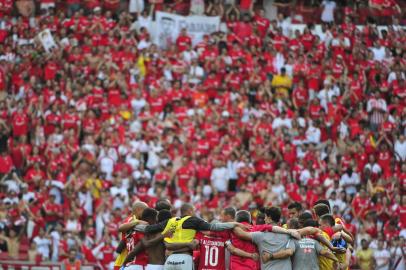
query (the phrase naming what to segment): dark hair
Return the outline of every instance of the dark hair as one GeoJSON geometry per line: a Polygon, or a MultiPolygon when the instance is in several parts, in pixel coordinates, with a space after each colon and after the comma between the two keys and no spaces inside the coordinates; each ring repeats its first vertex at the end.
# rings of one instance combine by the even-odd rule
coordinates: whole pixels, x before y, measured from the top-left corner
{"type": "Polygon", "coordinates": [[[279,222],[279,221],[281,217],[281,209],[278,207],[270,207],[265,209],[265,214],[266,216],[271,218],[273,222],[279,222]]]}
{"type": "Polygon", "coordinates": [[[313,208],[314,211],[318,217],[320,217],[327,214],[330,214],[330,210],[328,206],[324,204],[316,204],[313,208]]]}
{"type": "Polygon", "coordinates": [[[261,225],[265,224],[265,214],[261,212],[260,211],[257,215],[256,220],[256,225],[261,225]]]}
{"type": "Polygon", "coordinates": [[[301,204],[298,202],[294,202],[288,205],[288,209],[295,209],[299,212],[303,210],[301,209],[303,209],[301,204]]]}
{"type": "Polygon", "coordinates": [[[227,215],[233,218],[234,219],[235,219],[236,213],[236,209],[233,207],[228,207],[223,210],[225,215],[227,215]]]}
{"type": "Polygon", "coordinates": [[[304,221],[303,226],[304,227],[319,227],[319,225],[317,221],[312,219],[308,219],[304,221]]]}
{"type": "Polygon", "coordinates": [[[245,210],[241,210],[237,212],[235,217],[236,221],[241,223],[242,222],[252,223],[251,222],[251,216],[249,212],[245,210]]]}
{"type": "Polygon", "coordinates": [[[300,227],[299,220],[297,218],[293,218],[289,220],[288,223],[288,228],[291,229],[299,229],[300,227]]]}
{"type": "Polygon", "coordinates": [[[322,216],[321,219],[323,221],[327,222],[331,227],[335,225],[335,221],[333,216],[329,214],[326,214],[322,216]]]}
{"type": "Polygon", "coordinates": [[[327,206],[328,206],[329,210],[331,209],[331,206],[329,201],[325,199],[319,199],[321,200],[317,200],[314,205],[315,206],[319,204],[323,204],[327,206]]]}
{"type": "Polygon", "coordinates": [[[163,209],[158,212],[157,220],[158,218],[158,223],[160,223],[161,222],[169,219],[172,218],[172,215],[170,211],[166,209],[163,209]]]}
{"type": "Polygon", "coordinates": [[[165,210],[169,210],[170,212],[171,208],[171,204],[167,201],[169,200],[163,199],[156,201],[155,209],[158,211],[165,210]]]}
{"type": "Polygon", "coordinates": [[[310,219],[311,221],[312,217],[311,213],[307,212],[304,212],[300,214],[298,218],[299,222],[303,222],[301,223],[305,222],[305,221],[310,219]]]}
{"type": "Polygon", "coordinates": [[[158,211],[152,208],[147,208],[145,209],[144,209],[141,216],[141,220],[147,221],[147,222],[151,223],[155,223],[158,212],[158,211]]]}

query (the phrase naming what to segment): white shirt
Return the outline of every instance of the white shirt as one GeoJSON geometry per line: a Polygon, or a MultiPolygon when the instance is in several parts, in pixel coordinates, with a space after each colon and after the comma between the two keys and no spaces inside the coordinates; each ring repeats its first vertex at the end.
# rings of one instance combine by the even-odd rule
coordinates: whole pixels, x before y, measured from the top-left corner
{"type": "Polygon", "coordinates": [[[380,48],[373,47],[369,49],[373,52],[374,58],[374,60],[377,61],[381,62],[382,61],[386,58],[385,55],[386,55],[385,51],[385,47],[383,46],[379,47],[380,48]]]}
{"type": "Polygon", "coordinates": [[[324,22],[334,22],[334,9],[336,8],[336,4],[334,1],[326,0],[325,0],[320,4],[325,7],[324,8],[322,12],[321,19],[324,22]]]}
{"type": "Polygon", "coordinates": [[[145,99],[143,98],[139,98],[141,99],[132,99],[131,101],[131,105],[135,115],[138,115],[143,107],[145,107],[147,103],[145,99]]]}
{"type": "Polygon", "coordinates": [[[365,165],[364,170],[367,169],[369,169],[372,173],[377,174],[379,174],[382,170],[380,166],[376,163],[372,164],[369,163],[365,165]]]}
{"type": "Polygon", "coordinates": [[[335,96],[339,96],[339,93],[333,88],[329,88],[331,89],[323,89],[318,93],[317,97],[320,101],[320,105],[324,108],[327,113],[328,111],[328,103],[331,102],[332,98],[335,96]]]}
{"type": "Polygon", "coordinates": [[[217,190],[219,192],[226,192],[228,188],[228,183],[229,177],[227,168],[223,167],[219,167],[221,168],[216,168],[212,170],[211,176],[211,180],[212,184],[217,190]]]}
{"type": "Polygon", "coordinates": [[[51,240],[47,238],[41,238],[40,236],[36,236],[33,240],[35,243],[37,247],[37,252],[43,256],[45,258],[49,258],[50,254],[50,250],[51,240]]]}
{"type": "Polygon", "coordinates": [[[306,131],[305,135],[308,142],[311,143],[319,144],[320,142],[321,137],[321,133],[320,129],[312,126],[309,126],[309,127],[306,131]]]}
{"type": "Polygon", "coordinates": [[[150,172],[147,170],[145,170],[142,172],[138,170],[136,171],[134,171],[132,175],[134,179],[139,180],[142,178],[146,179],[147,180],[151,180],[152,177],[150,172]]]}
{"type": "Polygon", "coordinates": [[[201,79],[204,75],[204,71],[202,67],[195,65],[197,66],[191,66],[189,72],[189,83],[192,83],[197,84],[201,82],[201,79]]]}
{"type": "Polygon", "coordinates": [[[367,112],[370,112],[375,109],[382,110],[386,112],[387,112],[387,105],[385,100],[381,98],[380,99],[372,98],[368,101],[367,106],[367,112]]]}
{"type": "Polygon", "coordinates": [[[140,164],[140,162],[135,156],[134,158],[133,154],[129,154],[127,155],[125,160],[126,164],[129,164],[133,170],[139,169],[138,168],[140,164]]]}
{"type": "Polygon", "coordinates": [[[374,251],[373,256],[375,259],[377,265],[376,269],[379,270],[389,270],[389,260],[391,257],[389,251],[385,249],[381,250],[378,250],[374,251]],[[379,267],[378,266],[383,264],[386,260],[387,262],[387,264],[385,266],[379,267]]]}
{"type": "Polygon", "coordinates": [[[112,178],[112,174],[114,169],[114,165],[115,163],[113,159],[107,156],[104,156],[99,159],[100,168],[101,172],[107,173],[106,174],[106,180],[111,180],[112,178]]]}
{"type": "Polygon", "coordinates": [[[291,119],[286,118],[284,119],[278,117],[274,119],[272,123],[272,128],[275,129],[279,128],[280,127],[286,127],[290,129],[292,128],[292,123],[291,119]]]}
{"type": "Polygon", "coordinates": [[[354,172],[352,172],[351,177],[346,173],[341,176],[340,183],[341,186],[348,185],[350,186],[345,187],[345,190],[347,194],[355,194],[357,191],[355,186],[359,184],[360,182],[360,178],[358,174],[354,172]]]}
{"type": "Polygon", "coordinates": [[[403,144],[400,140],[396,140],[396,141],[394,145],[394,149],[396,154],[396,159],[397,161],[401,161],[405,162],[406,160],[406,140],[403,141],[403,144]]]}

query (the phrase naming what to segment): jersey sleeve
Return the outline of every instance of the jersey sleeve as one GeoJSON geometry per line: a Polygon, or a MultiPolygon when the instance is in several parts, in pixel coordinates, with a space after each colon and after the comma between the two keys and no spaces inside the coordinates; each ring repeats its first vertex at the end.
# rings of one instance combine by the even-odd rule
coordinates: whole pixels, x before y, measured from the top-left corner
{"type": "Polygon", "coordinates": [[[251,234],[252,238],[252,242],[256,244],[257,245],[261,242],[264,236],[264,233],[262,232],[252,232],[251,234]]]}

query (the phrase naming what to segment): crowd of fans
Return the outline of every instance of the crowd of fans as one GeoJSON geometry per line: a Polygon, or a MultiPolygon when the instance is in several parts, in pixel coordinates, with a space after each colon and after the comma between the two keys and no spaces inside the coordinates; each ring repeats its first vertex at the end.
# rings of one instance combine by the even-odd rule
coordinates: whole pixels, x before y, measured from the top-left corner
{"type": "MultiPolygon", "coordinates": [[[[114,252],[118,239],[117,226],[127,216],[130,205],[137,200],[146,201],[152,208],[158,199],[169,198],[177,210],[185,202],[193,203],[202,217],[209,221],[217,218],[222,208],[232,205],[239,209],[249,209],[254,218],[264,206],[280,206],[286,217],[287,205],[294,201],[299,202],[308,210],[318,199],[329,199],[334,217],[342,217],[356,236],[356,251],[364,238],[373,250],[381,243],[395,261],[404,258],[406,212],[406,30],[402,26],[401,7],[394,1],[345,1],[349,12],[342,14],[342,23],[335,22],[335,1],[321,1],[321,28],[310,24],[302,31],[292,31],[293,16],[279,14],[275,20],[266,19],[264,9],[252,0],[230,1],[174,1],[110,0],[24,1],[0,0],[0,173],[1,179],[0,222],[0,249],[10,257],[41,261],[58,261],[77,256],[84,262],[97,262],[107,266],[114,258],[114,252]],[[228,30],[208,34],[194,47],[185,28],[173,45],[164,49],[154,44],[150,34],[154,10],[222,16],[228,30]],[[368,3],[377,17],[391,23],[381,29],[371,17],[360,27],[356,27],[357,14],[353,7],[368,3]],[[44,29],[49,29],[58,46],[47,53],[36,36],[44,29]]],[[[278,7],[286,10],[285,1],[275,1],[278,7]]]]}

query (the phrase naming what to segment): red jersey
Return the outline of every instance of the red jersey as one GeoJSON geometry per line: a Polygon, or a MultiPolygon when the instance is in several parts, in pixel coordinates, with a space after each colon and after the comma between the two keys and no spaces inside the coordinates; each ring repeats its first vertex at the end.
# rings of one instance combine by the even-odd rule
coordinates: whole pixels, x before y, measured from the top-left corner
{"type": "MultiPolygon", "coordinates": [[[[254,261],[253,259],[247,258],[243,258],[239,256],[234,255],[230,255],[230,269],[241,270],[245,269],[250,270],[254,270],[259,269],[259,265],[258,262],[254,261]]],[[[237,248],[245,251],[251,253],[258,253],[257,248],[255,244],[249,241],[242,240],[238,238],[235,234],[232,233],[231,237],[233,246],[237,248]]],[[[249,225],[246,222],[245,225],[249,225]]]]}
{"type": "Polygon", "coordinates": [[[229,234],[225,232],[223,233],[213,233],[209,235],[202,235],[198,238],[200,242],[200,257],[199,261],[198,270],[225,270],[225,255],[226,243],[229,239],[229,234]]]}

